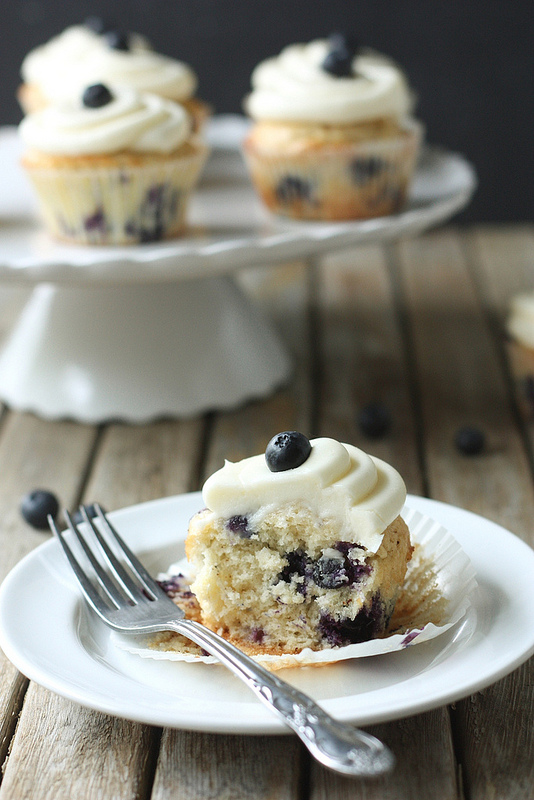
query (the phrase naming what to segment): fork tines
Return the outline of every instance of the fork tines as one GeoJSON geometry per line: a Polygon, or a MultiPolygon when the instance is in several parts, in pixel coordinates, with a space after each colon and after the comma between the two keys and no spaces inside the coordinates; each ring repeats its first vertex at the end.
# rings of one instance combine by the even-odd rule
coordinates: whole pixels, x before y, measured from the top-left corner
{"type": "Polygon", "coordinates": [[[97,518],[92,518],[85,506],[80,507],[82,519],[89,537],[83,533],[66,510],[64,514],[69,530],[78,542],[93,570],[96,584],[90,578],[75,555],[65,536],[65,532],[61,532],[52,518],[48,519],[50,528],[58,539],[79,581],[87,599],[99,614],[110,609],[109,603],[103,608],[104,600],[98,586],[102,589],[107,600],[117,608],[122,608],[127,600],[130,604],[136,604],[141,601],[154,600],[164,592],[146,570],[120,536],[100,506],[95,504],[97,518]],[[120,559],[107,541],[106,536],[114,543],[121,555],[120,559]]]}

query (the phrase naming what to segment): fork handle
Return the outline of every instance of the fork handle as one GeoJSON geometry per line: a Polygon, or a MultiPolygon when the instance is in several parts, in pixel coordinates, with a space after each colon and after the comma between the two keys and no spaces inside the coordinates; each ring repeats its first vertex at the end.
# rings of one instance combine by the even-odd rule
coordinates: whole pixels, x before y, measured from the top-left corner
{"type": "Polygon", "coordinates": [[[219,660],[247,685],[263,703],[276,713],[299,737],[314,757],[326,767],[349,776],[377,776],[390,771],[394,765],[394,757],[390,750],[375,737],[331,717],[307,695],[288,684],[256,662],[233,645],[201,624],[185,619],[171,622],[167,627],[189,638],[219,660]]]}

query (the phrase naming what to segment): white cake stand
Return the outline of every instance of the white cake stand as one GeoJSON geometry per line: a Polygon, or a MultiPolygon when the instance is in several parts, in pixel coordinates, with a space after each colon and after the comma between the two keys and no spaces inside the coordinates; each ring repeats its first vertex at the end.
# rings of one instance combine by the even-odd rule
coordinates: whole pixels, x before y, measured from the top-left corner
{"type": "Polygon", "coordinates": [[[0,280],[35,284],[34,292],[0,355],[0,398],[13,408],[34,412],[46,418],[71,418],[92,423],[112,419],[141,422],[164,416],[183,417],[207,411],[234,407],[249,399],[263,397],[290,377],[291,362],[274,329],[237,285],[233,277],[238,268],[259,264],[274,264],[298,258],[310,258],[340,248],[416,234],[451,217],[468,203],[477,183],[474,170],[461,156],[433,148],[427,149],[419,167],[407,207],[402,213],[373,220],[337,223],[296,223],[274,218],[264,211],[250,186],[238,149],[245,121],[232,117],[215,119],[208,133],[214,151],[190,209],[191,226],[186,236],[175,241],[129,247],[80,247],[54,244],[37,221],[33,196],[17,162],[21,147],[14,128],[0,129],[0,161],[4,168],[0,202],[0,280]]]}

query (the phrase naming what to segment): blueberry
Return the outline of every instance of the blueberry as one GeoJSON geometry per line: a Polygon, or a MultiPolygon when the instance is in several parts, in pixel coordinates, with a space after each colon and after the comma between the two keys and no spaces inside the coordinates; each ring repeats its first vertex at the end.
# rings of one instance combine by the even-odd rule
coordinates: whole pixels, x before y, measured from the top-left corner
{"type": "Polygon", "coordinates": [[[121,51],[129,51],[130,47],[128,34],[122,31],[114,29],[115,30],[108,30],[104,35],[109,48],[121,51]]]}
{"type": "Polygon", "coordinates": [[[327,613],[321,614],[318,627],[323,637],[331,646],[336,647],[367,641],[377,637],[383,630],[387,622],[386,610],[379,592],[373,596],[370,606],[364,606],[353,619],[347,618],[337,620],[327,613]]]}
{"type": "Polygon", "coordinates": [[[84,218],[84,226],[85,230],[89,232],[94,231],[106,232],[106,226],[105,217],[103,209],[97,209],[93,214],[88,217],[84,218]]]}
{"type": "Polygon", "coordinates": [[[279,579],[287,582],[291,581],[292,576],[302,577],[307,576],[309,569],[309,560],[305,553],[301,550],[295,550],[284,554],[288,564],[285,566],[280,574],[279,579]]]}
{"type": "Polygon", "coordinates": [[[358,419],[359,426],[362,433],[370,438],[379,438],[386,434],[390,429],[392,424],[392,419],[389,410],[382,404],[378,402],[374,402],[367,405],[361,409],[358,419]]]}
{"type": "Polygon", "coordinates": [[[97,15],[89,15],[84,21],[82,25],[97,34],[101,35],[111,28],[110,27],[103,18],[97,15]]]}
{"type": "Polygon", "coordinates": [[[20,510],[23,517],[26,522],[33,527],[39,530],[48,530],[48,515],[55,519],[59,510],[59,503],[57,498],[52,492],[45,490],[33,490],[24,496],[21,502],[20,510]]]}
{"type": "Polygon", "coordinates": [[[309,182],[297,176],[287,175],[279,181],[275,190],[276,196],[279,202],[286,203],[291,203],[295,201],[312,201],[312,188],[309,182]]]}
{"type": "Polygon", "coordinates": [[[332,558],[323,555],[315,564],[313,572],[313,578],[317,586],[329,589],[334,589],[342,586],[348,584],[349,580],[344,563],[344,559],[332,558]]]}
{"type": "Polygon", "coordinates": [[[353,161],[350,168],[352,178],[355,184],[359,186],[364,185],[379,175],[385,168],[385,162],[380,158],[376,156],[368,156],[370,157],[358,158],[353,161]]]}
{"type": "Polygon", "coordinates": [[[247,539],[253,535],[253,531],[248,526],[248,521],[247,516],[237,515],[232,517],[227,521],[226,525],[229,530],[242,538],[247,539]]]}
{"type": "Polygon", "coordinates": [[[458,430],[455,435],[455,443],[458,450],[465,455],[478,455],[484,450],[485,444],[485,437],[483,432],[479,429],[471,427],[463,427],[458,430]]]}
{"type": "MultiPolygon", "coordinates": [[[[98,514],[96,508],[96,504],[85,504],[84,506],[88,516],[90,519],[94,519],[98,514]]],[[[84,520],[80,509],[78,509],[71,514],[71,518],[75,525],[81,524],[84,520]]],[[[102,511],[106,511],[104,509],[101,505],[102,511]]]]}
{"type": "Polygon", "coordinates": [[[288,431],[277,434],[273,437],[268,444],[266,449],[265,456],[268,467],[271,472],[278,472],[285,471],[296,468],[303,464],[308,458],[311,452],[311,443],[303,434],[296,431],[288,431]]]}
{"type": "Polygon", "coordinates": [[[353,74],[352,64],[354,55],[344,47],[329,50],[321,65],[323,70],[336,77],[351,77],[353,74]]]}
{"type": "Polygon", "coordinates": [[[113,96],[108,87],[103,84],[99,83],[98,84],[94,84],[86,88],[83,94],[82,99],[83,105],[88,108],[98,108],[106,105],[113,100],[113,96]]]}
{"type": "Polygon", "coordinates": [[[355,56],[359,48],[359,44],[355,37],[353,36],[338,32],[333,32],[328,38],[329,51],[344,50],[355,56]]]}

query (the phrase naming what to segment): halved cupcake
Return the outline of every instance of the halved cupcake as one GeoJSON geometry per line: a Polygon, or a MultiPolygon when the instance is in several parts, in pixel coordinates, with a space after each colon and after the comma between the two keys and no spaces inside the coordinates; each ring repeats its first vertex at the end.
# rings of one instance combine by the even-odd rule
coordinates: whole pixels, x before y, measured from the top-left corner
{"type": "Polygon", "coordinates": [[[201,621],[251,654],[286,654],[299,652],[304,648],[318,650],[366,641],[384,635],[401,588],[412,552],[409,530],[400,515],[406,496],[405,483],[394,468],[354,447],[329,438],[309,439],[292,430],[275,436],[264,453],[235,463],[228,462],[208,479],[203,488],[204,509],[191,519],[185,550],[194,579],[190,586],[199,604],[201,621]]]}

